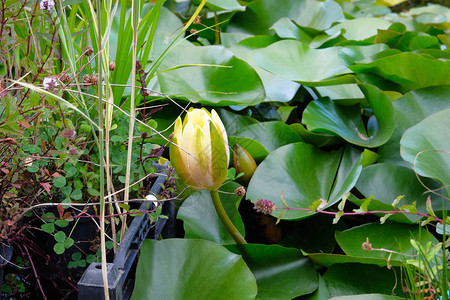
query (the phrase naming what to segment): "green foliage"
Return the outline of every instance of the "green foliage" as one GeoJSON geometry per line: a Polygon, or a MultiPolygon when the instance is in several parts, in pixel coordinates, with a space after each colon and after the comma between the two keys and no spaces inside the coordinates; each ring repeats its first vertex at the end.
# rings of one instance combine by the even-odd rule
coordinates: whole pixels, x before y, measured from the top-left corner
{"type": "Polygon", "coordinates": [[[227,299],[254,299],[257,293],[257,287],[255,278],[241,256],[230,252],[221,246],[209,241],[190,239],[171,239],[163,241],[145,240],[141,250],[141,258],[138,264],[136,274],[136,287],[131,299],[147,299],[151,296],[161,299],[173,298],[194,299],[202,298],[227,299]],[[160,276],[162,269],[169,280],[160,276]],[[160,258],[155,261],[153,257],[160,258]]]}
{"type": "MultiPolygon", "coordinates": [[[[182,29],[201,1],[161,1],[155,3],[102,1],[96,10],[89,1],[63,1],[50,10],[39,9],[39,2],[6,1],[1,8],[0,61],[0,197],[0,238],[6,241],[23,236],[25,210],[39,203],[60,203],[56,211],[38,216],[43,223],[36,226],[55,240],[54,252],[59,256],[74,245],[72,233],[76,215],[67,204],[103,201],[103,189],[107,193],[123,189],[129,170],[132,184],[152,174],[154,161],[164,161],[173,121],[190,105],[215,107],[227,130],[229,146],[239,143],[259,163],[244,199],[234,170],[230,169],[227,182],[220,189],[224,208],[239,232],[251,239],[255,231],[278,233],[277,245],[248,244],[238,248],[218,217],[208,192],[198,191],[182,194],[177,216],[183,223],[186,240],[145,241],[138,266],[133,298],[211,298],[325,299],[370,298],[379,299],[445,297],[448,287],[449,177],[450,64],[449,7],[431,5],[397,13],[398,9],[385,7],[382,1],[331,1],[304,0],[208,1],[192,25],[182,29]],[[262,199],[275,203],[271,216],[259,216],[248,208],[262,199]],[[98,32],[102,33],[101,67],[97,58],[98,32]],[[137,113],[136,126],[129,131],[131,110],[137,113]],[[102,99],[117,106],[98,104],[98,91],[103,91],[102,99]],[[134,45],[137,51],[136,74],[132,74],[134,45]],[[103,164],[107,162],[108,184],[104,184],[103,164]],[[129,105],[134,85],[135,106],[129,105]],[[97,24],[97,14],[101,14],[103,24],[97,24]]],[[[89,263],[102,260],[99,251],[95,253],[74,252],[67,266],[71,269],[83,268],[89,263]]],[[[9,295],[25,292],[24,281],[8,274],[1,289],[9,295]]],[[[143,215],[127,202],[110,207],[110,214],[143,215]]],[[[145,181],[127,188],[132,199],[146,197],[145,181]]],[[[171,187],[163,186],[164,198],[174,195],[174,182],[171,187]]],[[[152,221],[160,217],[161,208],[148,213],[152,221]]],[[[121,217],[107,218],[109,228],[119,223],[121,217]]],[[[111,240],[103,246],[112,250],[111,240]]]]}
{"type": "MultiPolygon", "coordinates": [[[[350,191],[356,182],[362,169],[360,153],[356,150],[349,147],[329,152],[325,152],[305,143],[294,143],[279,148],[270,154],[257,168],[249,184],[247,198],[254,203],[259,199],[269,199],[274,202],[276,207],[283,207],[281,192],[287,206],[296,208],[307,209],[316,201],[323,201],[322,209],[331,206],[341,199],[344,194],[350,191]]],[[[285,219],[298,219],[308,217],[312,215],[311,211],[293,210],[276,210],[272,215],[285,219]]]]}

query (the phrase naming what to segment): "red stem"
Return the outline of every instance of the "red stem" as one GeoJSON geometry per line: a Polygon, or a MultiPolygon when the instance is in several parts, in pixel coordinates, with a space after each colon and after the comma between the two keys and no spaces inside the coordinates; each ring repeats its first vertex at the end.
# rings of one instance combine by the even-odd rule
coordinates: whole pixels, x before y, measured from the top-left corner
{"type": "MultiPolygon", "coordinates": [[[[395,214],[400,213],[407,214],[416,215],[424,217],[430,217],[429,215],[421,213],[415,212],[417,213],[413,213],[408,211],[366,211],[364,212],[343,212],[341,216],[358,215],[375,214],[379,213],[380,214],[395,214]]],[[[318,210],[314,211],[311,209],[302,208],[282,207],[275,207],[272,209],[296,210],[303,211],[316,212],[331,215],[337,215],[337,212],[331,212],[322,210],[318,210]]],[[[443,224],[443,220],[435,216],[433,221],[437,221],[443,224]]]]}
{"type": "Polygon", "coordinates": [[[44,292],[40,282],[38,274],[33,262],[31,255],[29,253],[28,249],[24,244],[24,248],[30,261],[30,263],[32,267],[34,273],[40,290],[44,299],[47,300],[47,298],[44,292]]]}

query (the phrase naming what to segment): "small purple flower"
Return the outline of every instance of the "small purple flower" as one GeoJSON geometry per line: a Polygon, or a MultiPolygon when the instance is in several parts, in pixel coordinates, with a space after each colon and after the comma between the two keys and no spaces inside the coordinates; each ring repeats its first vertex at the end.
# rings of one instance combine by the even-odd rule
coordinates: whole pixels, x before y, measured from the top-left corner
{"type": "Polygon", "coordinates": [[[257,201],[256,201],[254,205],[254,210],[255,208],[257,212],[261,212],[261,213],[270,215],[273,211],[275,206],[275,203],[271,201],[267,200],[263,200],[261,199],[257,201]]]}
{"type": "Polygon", "coordinates": [[[46,10],[50,12],[52,8],[53,6],[54,8],[55,4],[54,0],[40,0],[40,10],[46,10]]]}
{"type": "MultiPolygon", "coordinates": [[[[52,90],[58,86],[58,84],[57,80],[53,77],[45,77],[43,81],[43,85],[44,89],[48,90],[52,90]]],[[[51,1],[53,0],[49,0],[51,1]]]]}

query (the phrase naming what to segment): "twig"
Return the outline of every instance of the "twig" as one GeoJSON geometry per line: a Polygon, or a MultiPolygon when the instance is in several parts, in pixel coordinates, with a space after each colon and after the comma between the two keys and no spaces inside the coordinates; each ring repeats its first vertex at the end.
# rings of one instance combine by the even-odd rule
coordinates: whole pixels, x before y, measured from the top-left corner
{"type": "Polygon", "coordinates": [[[44,299],[47,300],[47,298],[44,292],[39,279],[39,276],[33,262],[31,255],[29,253],[27,246],[23,245],[24,248],[30,261],[30,263],[37,281],[38,285],[44,299]]]}

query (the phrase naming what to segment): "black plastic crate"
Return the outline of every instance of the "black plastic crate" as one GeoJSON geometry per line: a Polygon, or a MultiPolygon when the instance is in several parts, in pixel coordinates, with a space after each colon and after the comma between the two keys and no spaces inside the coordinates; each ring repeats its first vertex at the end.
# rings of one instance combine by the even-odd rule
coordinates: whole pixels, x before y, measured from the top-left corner
{"type": "MultiPolygon", "coordinates": [[[[135,216],[120,244],[114,257],[113,263],[108,263],[107,268],[109,292],[110,299],[125,300],[130,299],[134,284],[134,274],[129,274],[136,260],[140,248],[145,238],[157,239],[169,219],[159,218],[155,223],[151,223],[148,214],[142,214],[142,216],[135,216]]],[[[78,283],[78,299],[83,300],[96,299],[104,299],[104,290],[102,276],[101,263],[91,263],[88,267],[78,283]]],[[[163,174],[158,176],[151,189],[149,195],[159,195],[162,191],[161,184],[165,183],[167,175],[163,173],[167,166],[162,166],[155,164],[157,170],[163,174]]],[[[173,201],[163,202],[163,214],[173,219],[174,202],[173,201]]],[[[154,208],[155,204],[151,202],[143,202],[139,209],[143,211],[154,208]]]]}

